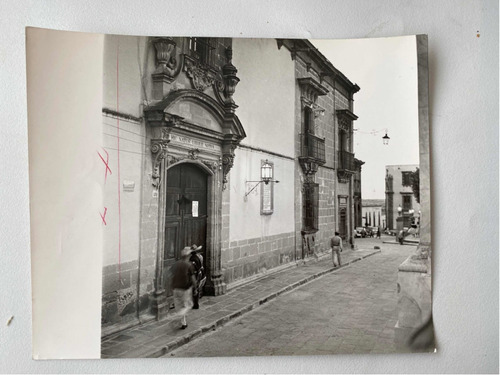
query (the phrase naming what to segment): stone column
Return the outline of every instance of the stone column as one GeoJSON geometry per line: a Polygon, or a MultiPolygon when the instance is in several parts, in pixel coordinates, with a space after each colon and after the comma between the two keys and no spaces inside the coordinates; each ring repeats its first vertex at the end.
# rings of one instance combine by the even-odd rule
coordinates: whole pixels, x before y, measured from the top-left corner
{"type": "Polygon", "coordinates": [[[401,350],[410,350],[431,351],[435,348],[433,343],[429,343],[427,348],[416,348],[412,344],[412,336],[432,317],[431,266],[431,234],[430,179],[428,97],[428,72],[427,49],[427,35],[418,35],[417,41],[418,81],[420,171],[420,196],[421,212],[420,243],[415,253],[403,262],[398,268],[398,319],[395,338],[396,346],[401,350]]]}

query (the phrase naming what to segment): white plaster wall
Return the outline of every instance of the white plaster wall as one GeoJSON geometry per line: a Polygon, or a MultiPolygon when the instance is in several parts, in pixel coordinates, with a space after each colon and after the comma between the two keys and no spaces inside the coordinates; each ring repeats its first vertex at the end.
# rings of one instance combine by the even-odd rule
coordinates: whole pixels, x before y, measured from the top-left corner
{"type": "Polygon", "coordinates": [[[233,42],[233,63],[238,70],[239,83],[236,88],[234,99],[239,107],[236,112],[248,136],[242,141],[245,144],[293,157],[294,153],[294,118],[295,80],[294,65],[289,52],[285,47],[278,51],[276,39],[241,39],[235,38],[233,42]]]}
{"type": "Polygon", "coordinates": [[[235,153],[235,162],[230,174],[230,241],[262,237],[284,233],[294,232],[294,191],[293,187],[294,179],[294,161],[279,157],[246,149],[238,148],[235,153]],[[250,191],[257,183],[246,183],[246,181],[260,181],[261,161],[267,159],[274,164],[274,176],[280,183],[274,184],[274,212],[270,215],[261,215],[261,189],[260,185],[245,198],[246,192],[250,191]]]}
{"type": "MultiPolygon", "coordinates": [[[[118,127],[116,118],[103,116],[103,146],[109,155],[109,165],[111,172],[104,183],[104,163],[102,176],[103,180],[103,206],[107,208],[106,215],[106,225],[103,230],[104,234],[103,266],[138,260],[140,244],[140,214],[142,177],[142,168],[144,153],[145,132],[144,125],[121,120],[118,127]],[[123,186],[124,182],[134,182],[134,191],[125,190],[123,186]],[[119,135],[119,159],[118,163],[118,133],[119,135]]],[[[99,152],[105,157],[104,151],[99,152]]]]}
{"type": "Polygon", "coordinates": [[[104,43],[104,51],[103,62],[104,66],[103,87],[103,107],[114,110],[119,108],[119,112],[128,114],[137,117],[142,116],[142,111],[140,106],[142,103],[144,91],[141,86],[141,75],[144,68],[144,50],[146,47],[146,38],[133,36],[117,38],[115,35],[106,35],[104,43]]]}
{"type": "MultiPolygon", "coordinates": [[[[94,0],[76,0],[43,2],[30,0],[3,0],[0,5],[4,18],[0,26],[3,38],[0,48],[2,59],[0,99],[3,105],[0,111],[0,161],[3,177],[0,181],[0,205],[4,213],[0,216],[0,249],[4,266],[0,275],[1,322],[15,316],[10,325],[0,324],[0,367],[3,371],[17,373],[117,373],[197,372],[203,362],[203,371],[209,373],[231,372],[358,373],[389,373],[498,372],[498,102],[498,0],[425,0],[412,2],[396,0],[319,0],[314,2],[297,0],[255,1],[251,5],[246,1],[170,1],[167,6],[162,0],[109,2],[94,0]],[[455,220],[433,220],[433,278],[434,318],[439,349],[437,353],[425,355],[376,355],[301,357],[260,357],[181,359],[158,360],[144,359],[140,360],[32,361],[31,356],[31,310],[29,210],[25,58],[25,29],[27,25],[40,27],[90,32],[156,35],[168,34],[181,35],[264,37],[343,38],[379,37],[425,33],[429,35],[431,151],[433,216],[455,220]],[[471,262],[470,251],[480,255],[471,262]]],[[[74,295],[73,283],[67,282],[64,295],[74,295]]],[[[75,98],[65,106],[81,104],[81,98],[75,98]]]]}

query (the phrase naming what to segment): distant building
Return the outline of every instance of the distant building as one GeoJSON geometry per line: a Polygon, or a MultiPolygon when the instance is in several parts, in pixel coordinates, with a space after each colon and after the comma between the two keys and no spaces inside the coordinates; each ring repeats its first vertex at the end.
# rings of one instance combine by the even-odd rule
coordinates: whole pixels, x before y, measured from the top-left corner
{"type": "Polygon", "coordinates": [[[416,171],[419,166],[417,164],[413,165],[392,165],[386,166],[386,187],[385,191],[386,195],[386,201],[385,203],[388,229],[392,230],[396,230],[410,227],[412,223],[419,220],[420,205],[416,200],[411,187],[411,173],[416,171]]]}
{"type": "Polygon", "coordinates": [[[385,199],[366,199],[362,201],[362,219],[361,226],[366,226],[379,227],[383,230],[386,226],[386,220],[385,199]]]}

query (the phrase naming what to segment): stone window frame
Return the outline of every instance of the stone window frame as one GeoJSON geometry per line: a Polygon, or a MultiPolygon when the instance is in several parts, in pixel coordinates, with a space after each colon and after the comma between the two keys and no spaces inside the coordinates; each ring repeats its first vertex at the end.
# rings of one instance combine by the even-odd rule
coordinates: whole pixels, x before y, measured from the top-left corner
{"type": "MultiPolygon", "coordinates": [[[[274,212],[274,182],[272,181],[266,185],[265,183],[261,183],[260,206],[260,214],[263,215],[272,215],[274,212]],[[270,190],[270,209],[266,210],[265,208],[264,210],[264,188],[265,190],[267,186],[270,190]]],[[[274,162],[272,162],[268,160],[261,160],[261,167],[265,163],[269,164],[271,166],[272,170],[273,180],[274,178],[274,162]]]]}

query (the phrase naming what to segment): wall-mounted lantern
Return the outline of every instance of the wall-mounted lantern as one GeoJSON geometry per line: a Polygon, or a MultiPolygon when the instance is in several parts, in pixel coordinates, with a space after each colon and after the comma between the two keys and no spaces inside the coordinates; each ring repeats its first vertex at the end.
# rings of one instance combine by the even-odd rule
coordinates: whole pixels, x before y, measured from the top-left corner
{"type": "Polygon", "coordinates": [[[248,182],[252,183],[256,183],[252,188],[252,189],[245,194],[246,198],[259,184],[263,182],[267,185],[270,182],[280,183],[279,182],[278,180],[273,180],[273,166],[269,163],[270,162],[266,159],[264,163],[262,164],[261,169],[261,180],[259,181],[246,181],[248,184],[248,182]]]}
{"type": "Polygon", "coordinates": [[[261,167],[261,180],[266,184],[267,184],[272,180],[273,176],[273,169],[271,165],[269,163],[267,159],[266,160],[261,167]]]}
{"type": "Polygon", "coordinates": [[[402,209],[403,210],[400,204],[397,209],[399,217],[402,213],[402,209]]]}

